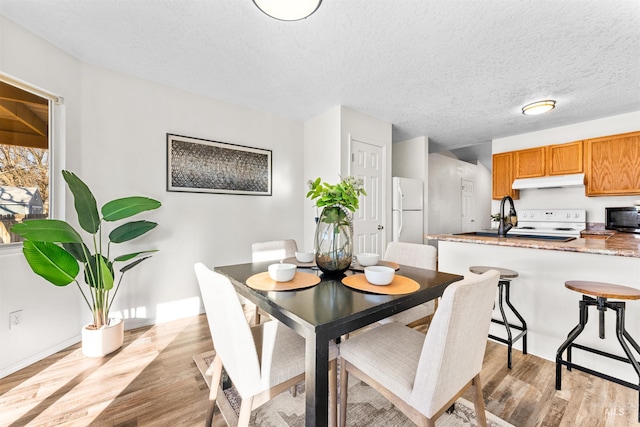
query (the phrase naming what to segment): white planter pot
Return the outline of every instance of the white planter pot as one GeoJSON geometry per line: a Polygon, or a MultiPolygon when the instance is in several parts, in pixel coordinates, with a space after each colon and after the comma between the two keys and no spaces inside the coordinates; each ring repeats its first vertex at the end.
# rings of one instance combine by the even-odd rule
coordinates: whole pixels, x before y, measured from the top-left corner
{"type": "Polygon", "coordinates": [[[103,357],[118,349],[123,345],[124,331],[124,323],[122,319],[110,319],[109,325],[98,329],[89,329],[85,326],[82,330],[82,353],[88,357],[103,357]]]}

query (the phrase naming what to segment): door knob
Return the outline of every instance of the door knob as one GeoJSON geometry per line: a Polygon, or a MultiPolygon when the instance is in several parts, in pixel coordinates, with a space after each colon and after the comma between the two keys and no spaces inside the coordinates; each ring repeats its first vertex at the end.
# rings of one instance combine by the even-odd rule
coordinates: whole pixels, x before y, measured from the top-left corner
{"type": "Polygon", "coordinates": [[[382,230],[384,227],[382,225],[378,225],[377,228],[378,230],[382,230]]]}

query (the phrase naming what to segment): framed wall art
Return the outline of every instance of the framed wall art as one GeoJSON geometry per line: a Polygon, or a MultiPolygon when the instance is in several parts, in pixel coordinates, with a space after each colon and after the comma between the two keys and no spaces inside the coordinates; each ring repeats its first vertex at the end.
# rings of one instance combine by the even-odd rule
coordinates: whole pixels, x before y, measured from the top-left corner
{"type": "Polygon", "coordinates": [[[250,195],[272,195],[272,151],[202,139],[176,135],[167,133],[167,191],[216,193],[250,195]]]}

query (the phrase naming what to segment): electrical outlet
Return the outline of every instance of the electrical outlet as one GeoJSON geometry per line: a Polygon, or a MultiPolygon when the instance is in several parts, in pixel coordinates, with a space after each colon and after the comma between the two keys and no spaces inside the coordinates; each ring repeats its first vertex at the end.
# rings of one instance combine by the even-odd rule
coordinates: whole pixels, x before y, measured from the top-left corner
{"type": "Polygon", "coordinates": [[[9,328],[11,329],[15,328],[21,323],[22,319],[22,310],[17,310],[15,311],[10,313],[10,323],[9,328]]]}

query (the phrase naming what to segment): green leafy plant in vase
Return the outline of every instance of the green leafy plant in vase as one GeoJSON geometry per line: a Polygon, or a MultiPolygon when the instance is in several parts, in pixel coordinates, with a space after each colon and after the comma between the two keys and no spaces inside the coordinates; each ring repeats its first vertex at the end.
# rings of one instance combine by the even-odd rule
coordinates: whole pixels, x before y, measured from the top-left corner
{"type": "Polygon", "coordinates": [[[366,196],[363,180],[348,176],[337,184],[330,184],[322,182],[320,178],[308,182],[309,188],[306,197],[315,201],[316,206],[323,209],[317,222],[314,242],[316,263],[319,269],[325,273],[332,274],[340,274],[348,269],[352,261],[352,252],[353,230],[351,214],[359,208],[359,196],[366,196]]]}
{"type": "Polygon", "coordinates": [[[62,175],[74,198],[74,205],[80,227],[90,236],[87,245],[81,234],[66,221],[54,219],[28,220],[13,226],[10,230],[24,238],[23,253],[29,265],[34,272],[56,286],[66,286],[74,282],[77,286],[92,314],[93,324],[87,328],[98,330],[110,324],[109,312],[125,273],[150,257],[155,250],[140,251],[112,257],[112,246],[138,238],[156,227],[157,223],[145,220],[130,221],[116,227],[108,235],[105,242],[103,226],[105,222],[114,222],[123,220],[143,212],[160,208],[161,202],[150,198],[135,196],[116,199],[107,203],[98,211],[96,199],[86,184],[74,174],[68,171],[62,171],[62,175]],[[130,262],[119,269],[119,277],[116,284],[116,274],[114,264],[130,262]],[[88,290],[83,290],[78,278],[82,266],[83,280],[88,290]]]}
{"type": "Polygon", "coordinates": [[[498,228],[498,224],[500,220],[500,213],[495,213],[490,216],[491,220],[491,228],[498,228]]]}

